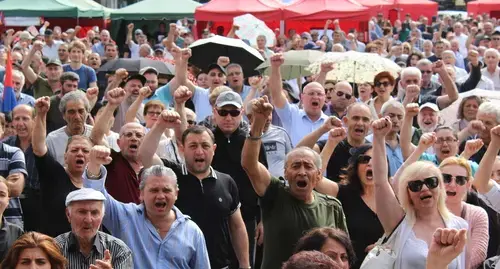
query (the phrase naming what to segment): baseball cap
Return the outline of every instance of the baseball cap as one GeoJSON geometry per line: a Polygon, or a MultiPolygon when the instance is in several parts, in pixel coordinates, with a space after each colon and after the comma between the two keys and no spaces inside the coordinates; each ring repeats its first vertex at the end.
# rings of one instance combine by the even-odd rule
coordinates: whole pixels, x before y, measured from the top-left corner
{"type": "Polygon", "coordinates": [[[486,35],[483,35],[481,39],[479,40],[491,40],[490,36],[486,35]]]}
{"type": "Polygon", "coordinates": [[[225,68],[221,66],[216,63],[213,63],[209,65],[206,73],[208,74],[212,69],[217,69],[221,71],[224,75],[227,75],[226,69],[225,68]]]}
{"type": "Polygon", "coordinates": [[[310,42],[308,43],[304,46],[304,50],[318,50],[322,47],[316,45],[315,43],[310,42]]]}
{"type": "Polygon", "coordinates": [[[147,73],[156,73],[154,74],[159,75],[159,73],[157,69],[153,67],[149,66],[145,67],[141,69],[140,68],[139,74],[142,75],[146,74],[147,73]]]}
{"type": "Polygon", "coordinates": [[[437,105],[433,103],[428,102],[420,106],[419,111],[420,111],[425,108],[429,108],[436,112],[439,112],[440,111],[437,105]]]}
{"type": "Polygon", "coordinates": [[[240,108],[243,106],[243,102],[241,96],[237,93],[233,91],[228,91],[221,93],[216,100],[215,105],[219,108],[228,105],[232,105],[238,108],[240,108]]]}
{"type": "Polygon", "coordinates": [[[497,31],[493,32],[491,36],[500,35],[500,30],[495,30],[497,31]]]}
{"type": "Polygon", "coordinates": [[[46,63],[46,67],[47,66],[51,65],[62,66],[62,64],[59,59],[55,58],[56,59],[51,59],[46,63]]]}
{"type": "Polygon", "coordinates": [[[135,79],[140,80],[143,85],[146,83],[146,79],[143,75],[139,74],[134,74],[132,75],[128,75],[130,76],[126,79],[125,83],[129,83],[128,82],[135,79]]]}
{"type": "Polygon", "coordinates": [[[307,32],[303,32],[301,35],[301,38],[304,39],[312,39],[311,35],[307,32]]]}
{"type": "Polygon", "coordinates": [[[154,45],[154,47],[153,47],[155,52],[158,51],[162,51],[163,52],[164,51],[164,47],[162,45],[156,44],[158,45],[154,45]]]}
{"type": "Polygon", "coordinates": [[[141,34],[142,36],[143,32],[141,29],[136,29],[134,33],[135,33],[135,35],[141,34]]]}
{"type": "Polygon", "coordinates": [[[28,31],[23,31],[19,36],[20,39],[30,39],[30,40],[34,38],[28,31]]]}
{"type": "Polygon", "coordinates": [[[81,188],[81,189],[73,191],[68,194],[66,198],[65,205],[67,206],[71,203],[77,201],[105,201],[106,197],[100,192],[90,188],[81,188]]]}
{"type": "Polygon", "coordinates": [[[45,36],[49,36],[53,35],[53,31],[50,29],[46,29],[44,33],[45,36]]]}

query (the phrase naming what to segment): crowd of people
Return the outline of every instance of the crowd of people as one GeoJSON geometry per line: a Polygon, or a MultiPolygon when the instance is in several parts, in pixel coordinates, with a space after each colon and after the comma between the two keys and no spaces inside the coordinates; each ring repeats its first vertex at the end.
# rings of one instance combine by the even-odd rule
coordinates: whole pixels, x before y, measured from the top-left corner
{"type": "MultiPolygon", "coordinates": [[[[187,19],[167,26],[162,22],[154,35],[129,23],[125,44],[117,44],[106,30],[81,32],[80,26],[64,31],[46,21],[35,37],[28,31],[5,30],[0,49],[0,77],[2,97],[12,84],[17,105],[2,114],[0,129],[0,224],[0,268],[89,268],[93,269],[146,268],[238,268],[242,269],[377,268],[383,262],[395,268],[462,269],[495,268],[500,258],[500,105],[479,95],[460,96],[474,89],[500,91],[500,21],[485,14],[471,18],[439,17],[389,21],[380,14],[370,20],[368,33],[341,30],[339,20],[327,20],[324,29],[298,34],[291,28],[285,36],[276,31],[275,44],[268,48],[264,34],[255,38],[256,48],[270,64],[268,75],[246,77],[241,63],[232,62],[228,55],[219,55],[218,60],[208,66],[194,66],[190,62],[193,53],[189,47],[197,35],[191,32],[187,19]],[[383,69],[370,80],[357,83],[329,80],[329,72],[336,72],[334,62],[322,62],[317,74],[288,82],[281,75],[285,52],[292,50],[353,51],[377,54],[398,64],[402,70],[397,76],[383,69]],[[175,65],[175,75],[167,78],[151,65],[133,73],[121,68],[111,73],[98,71],[104,63],[121,58],[147,58],[175,65]],[[447,125],[440,116],[440,111],[458,102],[455,122],[447,125]],[[376,254],[382,251],[392,252],[386,258],[376,254]]],[[[222,34],[222,29],[211,29],[209,25],[200,38],[222,34]]],[[[227,35],[235,39],[236,25],[227,35]]]]}

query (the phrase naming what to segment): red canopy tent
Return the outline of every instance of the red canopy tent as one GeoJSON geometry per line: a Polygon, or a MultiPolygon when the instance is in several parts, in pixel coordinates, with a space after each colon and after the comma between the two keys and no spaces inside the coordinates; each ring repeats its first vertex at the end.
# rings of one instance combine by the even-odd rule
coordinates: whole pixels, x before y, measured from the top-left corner
{"type": "Polygon", "coordinates": [[[287,20],[313,20],[342,19],[347,19],[355,21],[362,21],[360,20],[368,21],[373,14],[372,10],[353,0],[299,0],[284,8],[284,18],[287,20]]]}
{"type": "Polygon", "coordinates": [[[404,19],[404,14],[410,14],[412,19],[413,20],[418,21],[419,17],[422,16],[427,17],[430,21],[433,16],[437,16],[438,8],[438,3],[433,1],[425,0],[394,0],[393,9],[397,9],[400,13],[400,19],[404,19]]]}
{"type": "Polygon", "coordinates": [[[195,19],[198,21],[232,21],[234,17],[235,17],[249,13],[264,21],[278,21],[283,19],[282,5],[276,1],[270,0],[213,0],[208,3],[195,9],[195,19]]]}
{"type": "Polygon", "coordinates": [[[469,2],[467,5],[467,12],[470,14],[481,14],[486,13],[490,14],[490,17],[500,17],[500,1],[498,0],[476,0],[478,1],[469,2]]]}

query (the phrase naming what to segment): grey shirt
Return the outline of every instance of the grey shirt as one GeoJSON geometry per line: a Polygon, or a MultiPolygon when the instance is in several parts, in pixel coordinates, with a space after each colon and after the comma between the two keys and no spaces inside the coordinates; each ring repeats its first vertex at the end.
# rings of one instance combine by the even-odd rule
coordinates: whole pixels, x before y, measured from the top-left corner
{"type": "Polygon", "coordinates": [[[262,140],[265,150],[270,173],[274,177],[284,177],[284,168],[286,155],[292,150],[291,140],[289,135],[284,128],[272,125],[271,125],[267,131],[262,135],[262,140]]]}
{"type": "MultiPolygon", "coordinates": [[[[59,163],[63,166],[65,166],[64,155],[67,145],[69,137],[66,131],[66,126],[62,127],[48,134],[46,139],[46,143],[49,155],[55,159],[59,163]]],[[[93,126],[85,124],[85,128],[84,131],[83,136],[90,137],[93,126]]]]}

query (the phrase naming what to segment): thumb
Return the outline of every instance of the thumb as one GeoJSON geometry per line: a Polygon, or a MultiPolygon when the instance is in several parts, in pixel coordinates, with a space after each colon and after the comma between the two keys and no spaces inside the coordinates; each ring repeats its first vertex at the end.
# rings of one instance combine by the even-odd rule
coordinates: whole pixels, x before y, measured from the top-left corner
{"type": "Polygon", "coordinates": [[[109,250],[107,249],[106,248],[104,255],[104,259],[107,261],[111,261],[111,255],[109,250]]]}

